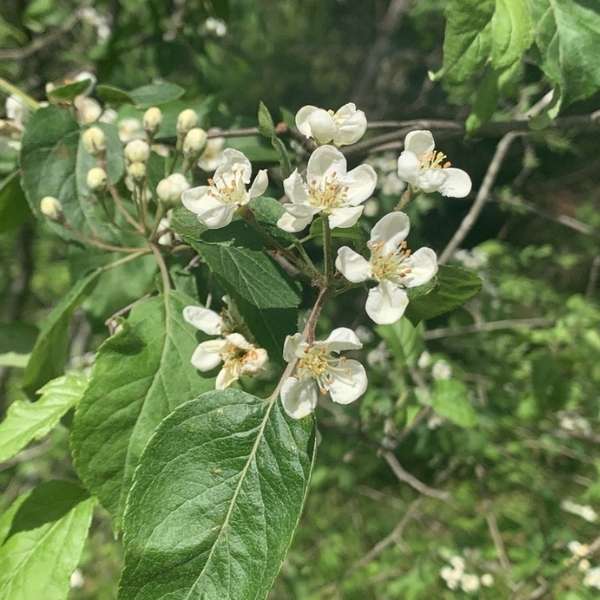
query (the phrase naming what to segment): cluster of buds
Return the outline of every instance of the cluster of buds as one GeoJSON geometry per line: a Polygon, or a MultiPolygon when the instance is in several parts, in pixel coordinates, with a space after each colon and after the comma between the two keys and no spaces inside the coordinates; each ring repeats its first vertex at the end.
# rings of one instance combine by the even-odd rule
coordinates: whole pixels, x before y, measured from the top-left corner
{"type": "Polygon", "coordinates": [[[142,181],[146,175],[146,165],[150,157],[150,146],[145,140],[133,140],[125,146],[124,154],[127,162],[127,173],[135,182],[142,181]]]}

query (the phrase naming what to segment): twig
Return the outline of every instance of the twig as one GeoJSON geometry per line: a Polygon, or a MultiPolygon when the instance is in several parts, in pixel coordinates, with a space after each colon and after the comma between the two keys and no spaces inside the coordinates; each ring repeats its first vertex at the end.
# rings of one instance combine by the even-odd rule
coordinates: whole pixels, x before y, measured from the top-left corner
{"type": "Polygon", "coordinates": [[[498,144],[496,150],[485,175],[474,202],[458,228],[442,253],[438,262],[443,265],[453,255],[465,238],[475,223],[487,199],[496,180],[497,175],[502,164],[512,143],[520,134],[516,132],[511,132],[504,135],[498,144]]]}
{"type": "Polygon", "coordinates": [[[593,296],[597,286],[598,281],[598,277],[600,270],[600,255],[596,255],[593,259],[586,288],[586,295],[589,299],[593,296]]]}
{"type": "Polygon", "coordinates": [[[543,318],[525,318],[523,319],[510,319],[480,323],[457,327],[448,327],[429,330],[424,333],[424,340],[433,340],[448,337],[496,331],[501,330],[517,328],[517,327],[538,328],[549,327],[554,323],[551,319],[543,318]]]}
{"type": "Polygon", "coordinates": [[[485,518],[493,542],[502,568],[508,573],[511,569],[511,565],[507,554],[505,546],[498,527],[495,515],[488,506],[487,508],[485,518]]]}
{"type": "Polygon", "coordinates": [[[136,221],[126,209],[123,203],[117,190],[114,185],[109,185],[108,189],[117,209],[132,226],[140,233],[145,233],[142,225],[136,221]]]}
{"type": "Polygon", "coordinates": [[[160,270],[163,286],[163,293],[166,297],[171,288],[171,284],[169,275],[167,267],[163,257],[157,245],[153,243],[149,244],[151,250],[154,255],[160,270]]]}

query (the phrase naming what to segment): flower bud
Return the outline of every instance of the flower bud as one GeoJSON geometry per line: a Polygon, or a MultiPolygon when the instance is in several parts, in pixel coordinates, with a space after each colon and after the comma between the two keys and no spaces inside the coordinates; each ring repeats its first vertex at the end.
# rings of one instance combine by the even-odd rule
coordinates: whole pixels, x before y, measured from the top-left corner
{"type": "Polygon", "coordinates": [[[162,121],[162,113],[160,109],[156,107],[149,107],[144,114],[143,121],[144,129],[151,135],[155,133],[158,129],[162,121]]]}
{"type": "Polygon", "coordinates": [[[103,154],[106,149],[106,140],[104,132],[98,127],[91,127],[82,134],[82,142],[87,152],[95,156],[103,154]]]}
{"type": "Polygon", "coordinates": [[[87,125],[93,123],[99,119],[102,113],[102,109],[99,103],[93,99],[82,96],[77,96],[74,101],[74,105],[77,111],[77,117],[80,123],[87,125]]]}
{"type": "Polygon", "coordinates": [[[128,143],[125,148],[124,154],[128,162],[132,163],[139,162],[144,163],[148,161],[150,154],[150,147],[144,140],[135,140],[128,143]]]}
{"type": "Polygon", "coordinates": [[[143,179],[146,175],[146,167],[145,163],[141,162],[132,162],[127,168],[128,173],[134,180],[138,181],[143,179]]]}
{"type": "Polygon", "coordinates": [[[99,190],[105,187],[107,180],[107,175],[106,171],[102,168],[98,167],[94,167],[88,171],[87,176],[87,184],[90,189],[94,191],[99,190]]]}
{"type": "Polygon", "coordinates": [[[336,131],[335,123],[332,117],[327,111],[321,109],[314,112],[308,119],[313,136],[316,141],[321,144],[326,144],[332,141],[336,131]]]}
{"type": "Polygon", "coordinates": [[[59,200],[52,196],[46,196],[41,200],[40,205],[40,210],[43,215],[54,221],[59,220],[62,216],[62,206],[59,200]]]}
{"type": "Polygon", "coordinates": [[[181,194],[191,186],[183,175],[178,173],[174,173],[166,178],[161,180],[157,186],[156,191],[158,197],[160,201],[167,205],[173,205],[179,203],[181,198],[181,194]]]}
{"type": "Polygon", "coordinates": [[[191,156],[193,157],[199,155],[205,147],[207,140],[207,134],[204,129],[195,127],[189,130],[184,139],[183,146],[183,152],[185,156],[191,156]]]}
{"type": "Polygon", "coordinates": [[[184,135],[197,125],[198,119],[196,112],[191,109],[186,109],[179,113],[176,127],[178,136],[182,136],[184,135]]]}

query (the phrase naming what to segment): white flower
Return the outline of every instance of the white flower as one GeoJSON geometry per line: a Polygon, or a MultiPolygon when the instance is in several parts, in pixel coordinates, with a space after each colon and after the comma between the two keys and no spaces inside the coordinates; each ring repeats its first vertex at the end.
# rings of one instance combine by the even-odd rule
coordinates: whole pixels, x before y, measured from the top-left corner
{"type": "Polygon", "coordinates": [[[398,160],[398,175],[402,181],[405,181],[415,189],[428,193],[439,191],[443,196],[458,197],[464,197],[468,195],[471,189],[471,181],[469,175],[460,169],[452,168],[443,153],[436,151],[433,137],[430,131],[424,130],[418,130],[409,133],[405,138],[404,149],[398,160]]]}
{"type": "Polygon", "coordinates": [[[591,564],[589,560],[587,559],[583,559],[579,561],[578,566],[578,570],[581,572],[587,572],[591,568],[591,564]]]}
{"type": "Polygon", "coordinates": [[[6,98],[5,105],[6,117],[10,120],[17,126],[21,128],[28,114],[28,109],[19,96],[11,95],[6,98]]]}
{"type": "Polygon", "coordinates": [[[250,162],[241,151],[229,148],[224,151],[225,162],[215,170],[214,177],[208,180],[209,186],[201,186],[189,189],[182,194],[182,202],[185,207],[196,215],[199,221],[210,229],[218,229],[226,226],[231,222],[238,207],[244,206],[253,198],[261,196],[266,190],[268,183],[267,170],[260,170],[248,190],[247,186],[251,180],[252,167],[250,162]]]}
{"type": "Polygon", "coordinates": [[[489,573],[484,573],[481,577],[480,579],[481,583],[484,587],[492,587],[494,583],[494,580],[493,576],[489,573]]]}
{"type": "Polygon", "coordinates": [[[140,162],[144,163],[148,161],[150,156],[150,147],[147,142],[137,139],[138,140],[133,140],[125,145],[124,154],[127,161],[132,163],[136,162],[140,162]]]}
{"type": "Polygon", "coordinates": [[[356,350],[362,348],[362,344],[353,331],[342,327],[333,330],[326,340],[309,343],[303,341],[300,333],[287,337],[284,346],[283,357],[288,362],[298,361],[294,374],[285,380],[281,389],[281,398],[284,409],[292,418],[300,419],[313,412],[317,404],[318,392],[328,393],[333,401],[340,404],[348,404],[355,401],[365,392],[367,385],[367,376],[364,368],[358,361],[338,356],[339,352],[346,350],[356,350]]]}
{"type": "Polygon", "coordinates": [[[190,130],[196,126],[198,122],[198,117],[196,112],[192,109],[185,109],[179,113],[177,118],[176,129],[179,136],[183,136],[190,130]]]}
{"type": "Polygon", "coordinates": [[[461,587],[464,592],[469,593],[478,591],[480,587],[480,582],[478,576],[474,574],[464,574],[461,578],[461,587]]]}
{"type": "Polygon", "coordinates": [[[143,118],[143,125],[145,130],[151,134],[153,134],[157,131],[160,126],[163,117],[162,112],[159,107],[149,107],[145,112],[143,118]]]}
{"type": "Polygon", "coordinates": [[[408,216],[401,212],[393,212],[380,219],[372,229],[369,244],[371,256],[369,261],[345,245],[339,249],[336,264],[337,269],[351,282],[358,283],[371,279],[377,281],[378,285],[369,291],[365,309],[372,320],[379,324],[388,324],[396,322],[402,317],[409,302],[406,288],[420,286],[431,280],[437,272],[437,258],[435,252],[429,248],[424,247],[411,254],[406,245],[405,239],[409,232],[410,226],[408,216]]]}
{"type": "Polygon", "coordinates": [[[160,219],[160,220],[156,230],[157,236],[157,244],[165,246],[171,246],[173,242],[173,235],[170,230],[170,217],[164,217],[160,219]]]}
{"type": "Polygon", "coordinates": [[[84,578],[81,571],[79,569],[75,569],[75,571],[71,574],[69,584],[70,589],[79,589],[83,587],[85,582],[84,578]]]}
{"type": "Polygon", "coordinates": [[[306,137],[315,139],[320,144],[327,144],[331,142],[338,146],[354,144],[364,135],[367,127],[367,122],[364,112],[356,109],[355,103],[347,103],[336,112],[309,105],[302,107],[297,113],[295,119],[297,129],[306,137]]]}
{"type": "Polygon", "coordinates": [[[207,140],[207,133],[201,128],[196,127],[189,130],[184,139],[183,146],[183,150],[184,156],[197,156],[205,147],[207,140]]]}
{"type": "Polygon", "coordinates": [[[284,182],[284,188],[287,196],[291,202],[283,205],[286,211],[279,219],[277,225],[282,229],[289,232],[299,232],[311,222],[314,216],[320,213],[327,217],[331,228],[345,228],[354,226],[363,211],[362,203],[369,198],[375,189],[377,178],[375,171],[370,165],[363,164],[348,172],[346,159],[342,153],[333,146],[321,146],[313,152],[308,162],[307,171],[307,182],[305,182],[296,169],[284,182]]]}
{"type": "Polygon", "coordinates": [[[580,517],[589,522],[594,522],[599,518],[596,512],[591,506],[585,505],[580,505],[576,503],[569,500],[565,500],[561,502],[561,508],[565,511],[580,517]]]}
{"type": "Polygon", "coordinates": [[[582,558],[588,555],[589,551],[589,546],[586,544],[582,544],[578,541],[574,540],[569,542],[567,546],[569,550],[575,557],[582,558]]]}
{"type": "MultiPolygon", "coordinates": [[[[223,159],[223,150],[225,143],[225,138],[219,137],[208,139],[207,143],[198,161],[198,166],[205,171],[210,172],[214,171],[221,163],[223,159]]],[[[214,133],[215,129],[211,130],[209,129],[208,133],[214,133]]]]}
{"type": "Polygon", "coordinates": [[[458,571],[462,574],[466,566],[465,561],[463,557],[459,555],[455,555],[451,557],[450,557],[449,561],[452,566],[458,571]]]}
{"type": "Polygon", "coordinates": [[[171,205],[178,204],[183,193],[191,187],[184,175],[177,173],[173,173],[158,183],[156,190],[158,198],[164,203],[171,205]]]}
{"type": "Polygon", "coordinates": [[[82,144],[88,153],[97,156],[103,154],[106,149],[106,137],[101,127],[93,126],[84,131],[81,137],[82,144]]]}
{"type": "Polygon", "coordinates": [[[445,380],[449,379],[452,375],[452,369],[448,362],[444,360],[437,360],[433,366],[432,371],[432,377],[436,380],[445,380]]]}
{"type": "Polygon", "coordinates": [[[121,142],[126,143],[136,139],[145,139],[146,135],[140,120],[136,118],[126,118],[118,121],[118,134],[121,142]]]}
{"type": "Polygon", "coordinates": [[[222,37],[226,35],[227,31],[227,27],[226,23],[222,20],[217,18],[212,17],[208,17],[204,23],[204,29],[206,33],[215,35],[217,37],[222,37]]]}
{"type": "Polygon", "coordinates": [[[41,199],[40,206],[40,210],[42,214],[51,220],[59,220],[62,215],[62,206],[59,200],[52,196],[47,196],[41,199]]]}
{"type": "Polygon", "coordinates": [[[102,114],[102,108],[98,102],[92,98],[89,98],[84,95],[79,95],[74,100],[74,105],[76,109],[78,121],[83,124],[86,125],[96,122],[102,114]]]}
{"type": "Polygon", "coordinates": [[[462,570],[451,567],[447,565],[440,570],[440,577],[444,580],[446,584],[449,589],[453,590],[457,589],[461,579],[462,575],[462,570]]]}
{"type": "Polygon", "coordinates": [[[423,351],[419,357],[417,363],[417,364],[420,369],[424,369],[428,368],[431,364],[431,354],[427,351],[423,351]]]}
{"type": "Polygon", "coordinates": [[[263,369],[268,360],[267,351],[248,342],[240,333],[232,333],[224,334],[223,320],[215,311],[199,306],[186,306],[183,311],[183,316],[186,321],[208,335],[222,335],[222,337],[202,342],[198,345],[191,358],[192,365],[200,371],[209,371],[224,363],[216,379],[215,386],[216,390],[222,390],[228,387],[244,374],[253,375],[263,369]]]}
{"type": "Polygon", "coordinates": [[[92,190],[99,190],[105,187],[107,180],[107,173],[103,168],[99,167],[94,167],[88,171],[86,180],[88,187],[92,190]]]}
{"type": "Polygon", "coordinates": [[[593,587],[600,590],[600,567],[594,567],[586,572],[583,582],[586,587],[593,587]]]}

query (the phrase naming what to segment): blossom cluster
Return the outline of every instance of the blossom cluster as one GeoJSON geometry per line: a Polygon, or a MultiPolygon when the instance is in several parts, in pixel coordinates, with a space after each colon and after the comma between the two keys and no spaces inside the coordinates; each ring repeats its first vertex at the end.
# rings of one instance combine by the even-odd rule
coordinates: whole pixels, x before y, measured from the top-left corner
{"type": "MultiPolygon", "coordinates": [[[[299,233],[309,226],[317,216],[324,219],[329,229],[353,227],[364,213],[365,203],[373,194],[377,186],[377,174],[371,165],[364,163],[349,170],[346,157],[339,147],[356,143],[365,133],[368,125],[365,114],[350,102],[335,112],[312,106],[301,107],[295,117],[297,130],[316,145],[308,160],[305,174],[296,169],[282,182],[285,192],[283,211],[276,226],[289,233],[299,233]]],[[[374,283],[368,292],[365,307],[367,315],[377,324],[391,324],[402,318],[409,302],[408,289],[428,284],[438,272],[437,257],[432,249],[424,247],[412,252],[406,242],[410,229],[409,217],[403,212],[395,211],[383,216],[372,228],[368,245],[370,255],[367,259],[348,246],[338,248],[335,266],[339,274],[351,284],[374,283]]],[[[315,341],[310,334],[297,333],[286,338],[283,353],[289,373],[281,383],[280,395],[285,411],[295,419],[304,418],[315,410],[319,394],[328,394],[335,403],[348,404],[360,397],[368,387],[365,368],[357,361],[339,354],[345,351],[361,350],[362,344],[356,333],[345,327],[335,328],[325,340],[315,341]]],[[[269,184],[267,172],[261,169],[252,179],[252,164],[240,151],[230,148],[223,150],[222,160],[206,184],[182,190],[181,202],[208,230],[226,227],[252,200],[264,194],[269,184]]],[[[217,314],[203,307],[187,307],[184,315],[187,321],[206,333],[221,337],[200,343],[191,361],[201,371],[210,370],[222,362],[223,367],[217,378],[217,388],[223,389],[244,374],[255,374],[265,367],[267,352],[255,346],[238,333],[225,332],[217,314]]],[[[412,191],[437,192],[447,196],[463,197],[470,192],[471,180],[464,171],[451,167],[444,154],[436,150],[432,134],[428,131],[413,131],[406,136],[403,151],[397,161],[397,178],[412,191]]]]}
{"type": "Polygon", "coordinates": [[[474,573],[470,573],[466,571],[466,562],[462,556],[455,555],[449,558],[449,564],[444,566],[440,571],[440,576],[445,582],[447,587],[451,590],[462,590],[463,592],[471,594],[479,591],[481,587],[492,587],[494,584],[494,577],[489,573],[485,573],[480,576],[474,573]]]}

